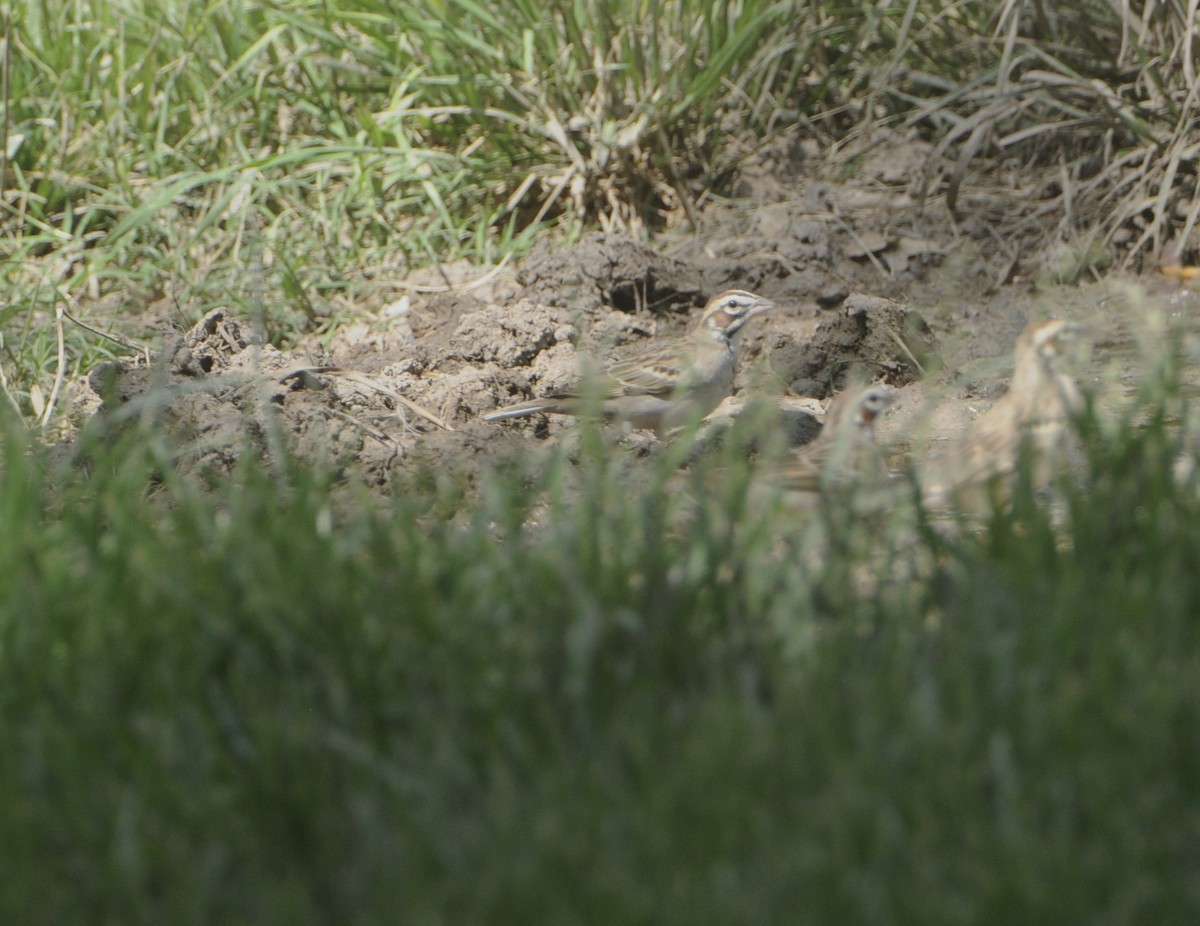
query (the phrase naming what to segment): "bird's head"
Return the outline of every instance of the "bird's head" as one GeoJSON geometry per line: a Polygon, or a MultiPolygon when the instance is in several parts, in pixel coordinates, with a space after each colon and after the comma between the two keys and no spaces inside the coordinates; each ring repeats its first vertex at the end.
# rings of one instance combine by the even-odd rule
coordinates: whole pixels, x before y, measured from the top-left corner
{"type": "Polygon", "coordinates": [[[1069,343],[1081,331],[1081,326],[1074,322],[1060,319],[1053,319],[1029,324],[1018,338],[1017,353],[1034,354],[1045,363],[1052,363],[1058,358],[1069,343]]]}
{"type": "Polygon", "coordinates": [[[864,390],[860,395],[857,402],[857,419],[862,426],[873,427],[875,420],[896,400],[896,391],[886,386],[873,386],[864,390]]]}
{"type": "Polygon", "coordinates": [[[1083,330],[1082,326],[1072,321],[1054,319],[1030,323],[1019,336],[1016,344],[1014,371],[1009,392],[1026,400],[1049,387],[1061,389],[1065,376],[1060,370],[1057,362],[1072,342],[1083,330]]]}
{"type": "Polygon", "coordinates": [[[775,307],[775,303],[768,299],[746,291],[738,290],[728,290],[712,298],[707,305],[701,319],[701,327],[721,339],[730,340],[751,318],[764,313],[775,307]]]}
{"type": "Polygon", "coordinates": [[[843,429],[848,425],[872,435],[876,419],[895,401],[896,391],[884,385],[874,385],[854,390],[848,390],[835,397],[827,410],[825,427],[830,429],[831,433],[843,429]]]}

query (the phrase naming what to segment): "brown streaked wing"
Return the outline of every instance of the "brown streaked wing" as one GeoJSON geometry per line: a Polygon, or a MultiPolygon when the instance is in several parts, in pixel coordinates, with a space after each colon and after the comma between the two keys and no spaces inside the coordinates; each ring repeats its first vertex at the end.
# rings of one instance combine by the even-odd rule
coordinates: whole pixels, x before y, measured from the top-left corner
{"type": "Polygon", "coordinates": [[[682,371],[678,350],[664,346],[646,352],[613,365],[607,372],[607,376],[616,381],[619,388],[614,389],[614,395],[667,395],[673,392],[679,383],[682,371]]]}
{"type": "Polygon", "coordinates": [[[580,399],[589,394],[599,401],[637,395],[666,396],[673,392],[679,381],[680,371],[677,351],[665,346],[659,346],[616,363],[594,376],[595,392],[591,392],[585,387],[589,380],[583,380],[546,397],[550,399],[580,399]]]}
{"type": "Polygon", "coordinates": [[[815,493],[821,489],[822,476],[825,465],[828,461],[828,453],[821,453],[818,448],[813,448],[814,452],[801,456],[797,456],[787,462],[777,474],[777,480],[783,488],[789,491],[815,493]]]}
{"type": "Polygon", "coordinates": [[[1016,455],[1021,436],[1011,404],[992,408],[996,415],[989,413],[978,421],[976,433],[967,437],[960,446],[948,448],[947,455],[932,462],[931,471],[936,477],[931,488],[946,491],[956,487],[985,482],[992,478],[1014,472],[1016,465],[1016,455]]]}

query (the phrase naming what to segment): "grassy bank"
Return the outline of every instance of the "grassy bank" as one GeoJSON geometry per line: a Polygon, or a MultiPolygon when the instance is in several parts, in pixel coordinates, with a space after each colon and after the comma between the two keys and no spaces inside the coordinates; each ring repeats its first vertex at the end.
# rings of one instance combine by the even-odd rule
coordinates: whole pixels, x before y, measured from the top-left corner
{"type": "MultiPolygon", "coordinates": [[[[880,129],[916,128],[935,145],[919,200],[934,210],[961,207],[978,169],[1002,161],[1024,178],[1020,191],[998,191],[1013,212],[998,231],[1016,247],[1062,244],[1135,262],[1194,263],[1197,218],[1193,142],[1196,90],[1183,12],[1093,1],[1055,10],[1033,3],[840,4],[753,0],[657,5],[587,2],[546,7],[519,0],[485,6],[464,0],[320,0],[76,1],[23,0],[9,5],[4,53],[2,279],[11,296],[1,309],[8,376],[26,414],[37,415],[58,361],[54,313],[65,307],[106,329],[121,318],[191,320],[216,303],[261,314],[276,341],[388,304],[394,283],[414,267],[468,258],[483,268],[524,249],[546,227],[570,236],[590,224],[640,230],[691,219],[707,198],[726,192],[740,162],[782,131],[815,138],[834,162],[880,129]]],[[[68,324],[66,358],[86,370],[112,346],[68,324]]]]}

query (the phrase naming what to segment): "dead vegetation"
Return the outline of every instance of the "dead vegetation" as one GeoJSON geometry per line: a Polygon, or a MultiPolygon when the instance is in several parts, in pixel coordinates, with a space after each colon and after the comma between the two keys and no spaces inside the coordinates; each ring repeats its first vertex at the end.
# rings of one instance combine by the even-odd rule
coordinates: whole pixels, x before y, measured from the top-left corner
{"type": "Polygon", "coordinates": [[[934,143],[917,201],[928,209],[932,197],[941,197],[951,214],[963,221],[983,209],[994,223],[994,247],[1016,261],[1038,250],[1052,249],[1050,271],[1067,281],[1115,262],[1123,270],[1196,263],[1200,246],[1196,225],[1200,212],[1196,165],[1200,140],[1195,131],[1200,93],[1195,3],[1130,2],[1062,4],[1008,0],[996,9],[990,34],[977,33],[965,53],[979,54],[981,66],[974,78],[951,85],[931,73],[910,72],[905,84],[933,95],[918,100],[901,91],[914,104],[903,123],[927,128],[934,143]],[[981,170],[990,178],[1005,177],[994,166],[1004,166],[1010,182],[980,181],[981,170]]]}

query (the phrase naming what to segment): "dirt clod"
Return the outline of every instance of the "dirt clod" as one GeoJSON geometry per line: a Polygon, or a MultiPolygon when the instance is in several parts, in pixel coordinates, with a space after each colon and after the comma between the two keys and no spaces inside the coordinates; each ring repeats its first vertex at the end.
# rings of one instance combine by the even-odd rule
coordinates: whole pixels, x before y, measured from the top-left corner
{"type": "Polygon", "coordinates": [[[882,297],[852,294],[837,311],[823,317],[809,338],[777,337],[767,348],[771,368],[793,394],[825,397],[843,388],[851,369],[864,368],[871,379],[882,378],[891,385],[902,386],[914,381],[923,373],[939,366],[937,341],[925,320],[912,308],[882,297]]]}
{"type": "Polygon", "coordinates": [[[547,304],[589,309],[597,305],[607,305],[632,313],[648,310],[656,312],[682,312],[703,301],[695,270],[682,261],[663,255],[648,246],[616,234],[597,234],[585,238],[577,244],[566,248],[556,248],[546,245],[535,247],[516,276],[527,297],[547,304]]]}

